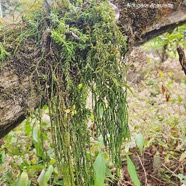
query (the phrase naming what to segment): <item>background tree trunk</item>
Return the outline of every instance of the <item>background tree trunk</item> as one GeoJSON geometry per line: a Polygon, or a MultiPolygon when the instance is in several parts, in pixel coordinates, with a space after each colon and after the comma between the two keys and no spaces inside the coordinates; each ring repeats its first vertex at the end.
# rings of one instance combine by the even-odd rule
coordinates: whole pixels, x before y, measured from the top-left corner
{"type": "Polygon", "coordinates": [[[2,7],[2,1],[0,0],[0,18],[4,17],[3,16],[2,7]]]}
{"type": "MultiPolygon", "coordinates": [[[[153,9],[154,13],[147,10],[144,12],[140,9],[132,8],[127,8],[126,3],[124,4],[122,0],[116,0],[115,6],[116,5],[120,11],[120,15],[118,24],[123,32],[127,37],[129,50],[134,46],[140,45],[157,36],[168,31],[172,30],[178,26],[186,23],[186,5],[180,3],[185,1],[176,0],[178,1],[172,3],[174,7],[172,8],[163,8],[159,10],[153,9]],[[146,14],[144,17],[145,12],[146,14]]],[[[31,75],[24,76],[24,78],[17,73],[16,74],[15,66],[10,65],[10,63],[2,62],[0,64],[0,138],[1,138],[23,121],[28,115],[30,110],[36,108],[40,102],[42,98],[38,97],[37,93],[32,90],[32,95],[31,92],[32,87],[35,82],[31,81],[31,75]]],[[[165,2],[161,0],[157,2],[160,4],[165,2]]],[[[141,1],[141,5],[145,3],[147,1],[141,1]]],[[[22,69],[24,72],[24,65],[22,69]]]]}

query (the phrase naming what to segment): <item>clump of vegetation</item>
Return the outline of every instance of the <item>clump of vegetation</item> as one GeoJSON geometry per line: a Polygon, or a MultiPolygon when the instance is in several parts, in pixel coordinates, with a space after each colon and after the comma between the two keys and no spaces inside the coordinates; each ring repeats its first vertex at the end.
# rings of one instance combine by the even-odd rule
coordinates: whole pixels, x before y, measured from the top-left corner
{"type": "MultiPolygon", "coordinates": [[[[105,159],[103,154],[107,154],[109,160],[116,168],[116,176],[119,177],[121,165],[121,147],[123,140],[129,137],[126,96],[126,70],[124,61],[124,57],[126,53],[126,42],[116,23],[113,9],[104,1],[98,4],[93,1],[84,7],[78,8],[73,4],[65,4],[64,9],[54,9],[49,13],[37,12],[23,19],[27,26],[20,27],[21,32],[15,40],[18,42],[15,49],[12,51],[8,44],[4,47],[14,55],[14,60],[10,60],[20,77],[30,73],[32,81],[36,83],[37,87],[33,86],[31,89],[37,92],[41,98],[40,110],[44,102],[48,104],[49,113],[51,125],[51,135],[59,171],[63,176],[63,184],[67,186],[70,185],[87,185],[100,184],[99,161],[105,159]],[[99,150],[91,150],[100,139],[102,139],[103,147],[99,150]],[[91,99],[91,107],[87,107],[87,99],[91,99]],[[23,73],[21,67],[24,63],[25,68],[23,73]],[[91,127],[96,128],[95,132],[91,127]]],[[[39,119],[41,126],[40,132],[33,130],[35,148],[42,161],[46,158],[45,154],[42,150],[42,145],[45,139],[42,132],[43,128],[41,119],[39,119]]],[[[103,170],[102,175],[105,176],[106,172],[106,166],[103,161],[103,170]]],[[[50,165],[46,174],[51,174],[53,169],[50,165]]],[[[41,113],[38,111],[38,118],[41,118],[41,113]]],[[[12,37],[11,33],[8,33],[8,38],[12,37]]],[[[105,179],[101,178],[103,185],[105,179]]],[[[25,172],[21,176],[25,177],[25,172]]],[[[45,176],[44,172],[41,176],[45,176]]]]}
{"type": "MultiPolygon", "coordinates": [[[[106,2],[98,4],[93,1],[86,4],[76,3],[65,1],[65,5],[57,9],[53,6],[51,12],[36,12],[27,16],[23,17],[23,24],[14,27],[0,34],[0,38],[3,42],[1,53],[3,57],[2,62],[5,58],[10,64],[15,66],[16,73],[22,78],[29,75],[34,84],[31,88],[31,94],[36,91],[41,99],[38,109],[30,114],[29,118],[23,122],[22,128],[17,128],[15,134],[12,130],[5,140],[0,141],[0,164],[4,164],[0,169],[0,184],[17,185],[88,185],[101,186],[107,184],[114,185],[115,178],[119,177],[122,162],[127,165],[122,168],[124,178],[118,181],[122,184],[136,185],[145,184],[170,184],[185,183],[185,145],[183,139],[185,140],[185,130],[184,125],[185,115],[181,112],[185,111],[185,104],[181,95],[175,98],[171,93],[171,89],[175,89],[176,84],[167,77],[167,73],[150,69],[151,59],[148,59],[145,69],[141,68],[144,76],[136,84],[132,82],[131,88],[133,92],[128,99],[130,106],[131,116],[129,122],[134,129],[132,133],[135,138],[136,147],[132,148],[129,143],[125,143],[125,151],[122,147],[123,141],[129,136],[126,97],[126,69],[124,59],[127,49],[125,39],[118,28],[114,18],[113,11],[106,2]],[[175,108],[179,107],[179,113],[181,117],[172,115],[166,104],[175,108]],[[166,81],[167,85],[162,85],[162,81],[166,81]],[[46,119],[46,114],[51,117],[46,119]],[[136,85],[142,81],[139,87],[136,85]],[[48,105],[43,106],[44,102],[48,105]]],[[[145,62],[140,62],[139,55],[134,64],[142,67],[145,62]]],[[[185,89],[185,80],[183,79],[180,85],[185,89]]]]}
{"type": "Polygon", "coordinates": [[[73,9],[73,19],[71,11],[66,14],[62,18],[54,17],[51,23],[55,29],[51,31],[51,37],[57,45],[60,59],[58,57],[59,65],[51,68],[51,83],[53,88],[51,92],[52,99],[48,100],[52,126],[53,139],[56,147],[56,154],[60,163],[64,177],[64,185],[85,185],[94,184],[92,179],[94,174],[92,170],[93,161],[97,154],[91,154],[89,151],[91,147],[91,136],[96,139],[102,136],[105,148],[108,152],[112,162],[116,165],[118,177],[121,164],[120,156],[122,143],[124,138],[128,137],[127,114],[126,94],[125,85],[125,66],[123,59],[126,52],[125,45],[125,41],[115,22],[114,17],[112,12],[106,3],[97,4],[91,3],[86,10],[81,11],[73,9]],[[92,108],[87,108],[86,104],[90,91],[92,96],[92,108]],[[96,132],[87,130],[87,121],[90,121],[96,128],[96,132]]]}

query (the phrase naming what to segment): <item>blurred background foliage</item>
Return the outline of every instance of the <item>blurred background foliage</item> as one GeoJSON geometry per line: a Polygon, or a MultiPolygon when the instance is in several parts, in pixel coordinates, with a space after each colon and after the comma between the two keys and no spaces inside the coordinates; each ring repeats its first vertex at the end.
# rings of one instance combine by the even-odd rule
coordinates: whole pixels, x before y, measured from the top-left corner
{"type": "Polygon", "coordinates": [[[33,11],[33,10],[37,10],[37,9],[41,8],[43,0],[2,0],[0,2],[0,27],[2,23],[5,24],[9,24],[19,22],[23,16],[27,15],[33,11]]]}
{"type": "Polygon", "coordinates": [[[168,58],[169,57],[177,57],[177,46],[180,45],[185,48],[186,48],[186,25],[181,25],[183,26],[178,27],[171,32],[166,33],[161,35],[157,37],[145,44],[143,48],[147,51],[148,51],[148,49],[152,52],[158,57],[159,57],[162,62],[166,61],[168,58]]]}

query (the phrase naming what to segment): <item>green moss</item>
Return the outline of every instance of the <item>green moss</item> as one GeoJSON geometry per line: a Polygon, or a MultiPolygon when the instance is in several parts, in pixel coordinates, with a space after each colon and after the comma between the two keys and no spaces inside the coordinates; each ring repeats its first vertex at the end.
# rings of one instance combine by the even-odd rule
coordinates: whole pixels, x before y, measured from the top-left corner
{"type": "Polygon", "coordinates": [[[86,4],[83,4],[78,8],[72,5],[68,7],[68,12],[66,9],[54,10],[50,15],[43,13],[38,13],[23,20],[27,23],[16,39],[17,43],[14,55],[14,59],[11,61],[19,75],[30,74],[35,84],[32,89],[36,90],[43,100],[48,102],[51,121],[51,128],[55,149],[55,153],[58,160],[59,169],[63,175],[65,185],[90,185],[94,180],[93,163],[98,153],[91,152],[91,147],[95,145],[102,136],[105,147],[101,150],[105,152],[117,168],[118,177],[121,166],[121,158],[120,158],[122,142],[129,136],[127,111],[126,94],[126,71],[124,59],[127,50],[125,38],[116,24],[112,8],[109,7],[107,2],[102,2],[98,4],[93,1],[86,4]],[[87,121],[91,121],[98,128],[95,132],[89,130],[87,121]],[[92,108],[87,107],[87,99],[92,99],[92,108]],[[91,139],[95,141],[92,145],[91,139]],[[24,73],[22,68],[24,65],[24,73]],[[92,96],[89,98],[90,92],[92,96]]]}
{"type": "Polygon", "coordinates": [[[4,47],[2,42],[0,42],[0,61],[4,61],[6,57],[10,56],[10,53],[6,51],[4,47]]]}

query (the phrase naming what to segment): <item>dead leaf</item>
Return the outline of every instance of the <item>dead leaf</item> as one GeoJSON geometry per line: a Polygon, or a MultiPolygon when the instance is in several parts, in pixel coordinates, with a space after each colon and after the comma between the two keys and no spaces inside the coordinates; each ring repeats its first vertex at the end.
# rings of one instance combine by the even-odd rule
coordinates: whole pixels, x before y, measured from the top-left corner
{"type": "Polygon", "coordinates": [[[183,162],[186,157],[186,151],[182,153],[180,158],[179,161],[181,164],[183,162]]]}
{"type": "Polygon", "coordinates": [[[163,96],[165,92],[165,90],[166,90],[164,85],[162,85],[161,89],[162,91],[163,96]]]}

